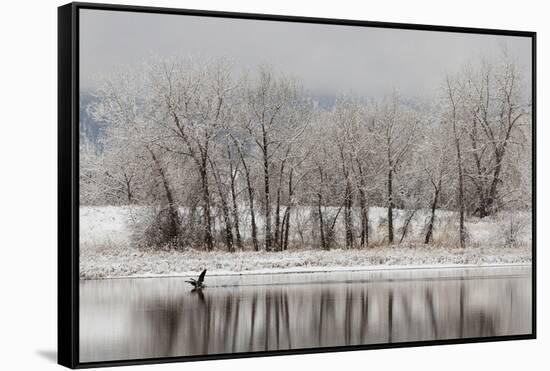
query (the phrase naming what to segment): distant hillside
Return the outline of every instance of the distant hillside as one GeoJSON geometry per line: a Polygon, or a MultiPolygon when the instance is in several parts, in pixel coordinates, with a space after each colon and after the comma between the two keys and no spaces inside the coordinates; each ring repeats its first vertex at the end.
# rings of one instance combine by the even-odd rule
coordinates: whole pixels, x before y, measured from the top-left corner
{"type": "Polygon", "coordinates": [[[101,141],[105,128],[106,123],[96,121],[89,112],[89,106],[98,99],[90,92],[80,92],[80,102],[79,125],[80,141],[83,143],[89,143],[96,147],[97,150],[101,151],[101,141]]]}

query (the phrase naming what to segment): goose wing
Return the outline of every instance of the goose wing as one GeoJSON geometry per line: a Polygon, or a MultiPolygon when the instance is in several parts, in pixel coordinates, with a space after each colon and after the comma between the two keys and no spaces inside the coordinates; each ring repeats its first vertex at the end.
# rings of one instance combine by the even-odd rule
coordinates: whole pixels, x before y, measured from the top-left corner
{"type": "Polygon", "coordinates": [[[200,284],[204,281],[205,275],[207,271],[208,270],[204,269],[201,274],[200,273],[198,280],[196,281],[200,284]]]}

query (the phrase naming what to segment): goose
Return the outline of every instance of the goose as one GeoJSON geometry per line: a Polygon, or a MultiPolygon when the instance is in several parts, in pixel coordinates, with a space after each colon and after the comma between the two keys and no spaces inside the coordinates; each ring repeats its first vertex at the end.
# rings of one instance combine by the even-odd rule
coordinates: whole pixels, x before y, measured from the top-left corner
{"type": "Polygon", "coordinates": [[[197,280],[196,280],[192,278],[189,280],[184,282],[190,283],[194,288],[195,289],[201,289],[205,287],[204,282],[205,275],[207,271],[207,269],[204,269],[199,276],[197,280]]]}

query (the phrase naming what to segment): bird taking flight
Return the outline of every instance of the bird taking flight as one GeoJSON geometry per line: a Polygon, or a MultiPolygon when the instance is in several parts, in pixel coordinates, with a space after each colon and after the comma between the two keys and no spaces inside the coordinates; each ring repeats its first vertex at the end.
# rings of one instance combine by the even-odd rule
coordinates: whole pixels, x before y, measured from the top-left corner
{"type": "Polygon", "coordinates": [[[204,288],[205,287],[204,282],[205,275],[207,270],[205,269],[204,269],[199,276],[197,280],[191,278],[190,280],[184,282],[190,283],[193,286],[195,290],[204,288]]]}

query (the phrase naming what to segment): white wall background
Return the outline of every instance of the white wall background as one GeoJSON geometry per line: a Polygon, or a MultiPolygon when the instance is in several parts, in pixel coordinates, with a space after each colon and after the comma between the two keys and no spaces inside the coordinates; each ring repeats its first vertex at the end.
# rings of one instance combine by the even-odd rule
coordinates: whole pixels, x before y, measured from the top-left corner
{"type": "MultiPolygon", "coordinates": [[[[57,8],[64,2],[51,0],[17,1],[3,1],[0,19],[0,243],[0,368],[6,370],[37,370],[60,369],[55,363],[56,335],[56,157],[57,8]]],[[[352,370],[466,370],[490,369],[505,370],[542,369],[550,348],[548,312],[549,294],[544,292],[549,278],[550,264],[546,250],[549,239],[546,227],[550,206],[550,196],[544,191],[549,185],[550,175],[545,171],[550,157],[550,147],[545,143],[550,137],[550,127],[544,124],[549,110],[545,93],[550,86],[549,75],[544,68],[550,63],[550,25],[544,2],[532,0],[459,0],[451,2],[432,0],[315,1],[283,0],[256,1],[252,0],[215,0],[157,1],[135,0],[117,2],[145,5],[337,18],[526,30],[538,31],[538,229],[539,270],[538,341],[527,341],[475,344],[262,358],[148,366],[138,369],[216,371],[237,369],[262,371],[300,369],[329,370],[346,368],[352,370]]]]}

